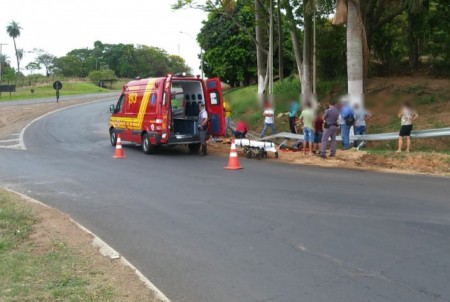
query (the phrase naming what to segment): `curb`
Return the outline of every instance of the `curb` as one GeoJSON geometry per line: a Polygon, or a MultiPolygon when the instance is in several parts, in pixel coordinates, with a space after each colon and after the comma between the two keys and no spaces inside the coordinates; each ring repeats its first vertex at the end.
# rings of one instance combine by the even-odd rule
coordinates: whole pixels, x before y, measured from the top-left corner
{"type": "MultiPolygon", "coordinates": [[[[108,257],[113,260],[119,260],[124,265],[128,267],[136,274],[140,281],[144,283],[146,287],[154,293],[157,300],[161,302],[171,302],[152,282],[124,257],[122,256],[114,249],[88,229],[82,225],[77,222],[68,215],[70,222],[74,223],[79,229],[86,233],[94,238],[91,244],[98,249],[99,253],[104,257],[108,257]]],[[[63,213],[59,210],[43,203],[22,193],[16,191],[9,188],[3,187],[8,192],[16,194],[28,202],[32,203],[37,204],[46,208],[58,211],[58,212],[63,213]]],[[[62,108],[56,111],[64,109],[62,108]]]]}

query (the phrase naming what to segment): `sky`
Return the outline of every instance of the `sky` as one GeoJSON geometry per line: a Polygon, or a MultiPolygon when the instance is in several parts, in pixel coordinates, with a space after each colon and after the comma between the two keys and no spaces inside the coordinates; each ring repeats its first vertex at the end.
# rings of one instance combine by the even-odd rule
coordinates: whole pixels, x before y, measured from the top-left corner
{"type": "MultiPolygon", "coordinates": [[[[198,57],[200,47],[195,39],[202,25],[202,21],[207,18],[207,14],[199,10],[189,9],[173,11],[170,6],[177,0],[128,0],[124,1],[116,0],[14,0],[10,1],[2,0],[0,11],[0,43],[8,43],[3,48],[3,54],[7,54],[12,66],[16,66],[13,41],[6,32],[6,26],[13,20],[19,23],[22,28],[20,36],[17,40],[17,47],[31,52],[34,48],[43,49],[56,56],[62,56],[71,50],[77,48],[93,48],[93,43],[98,40],[104,43],[111,43],[138,44],[159,47],[171,54],[181,55],[193,70],[194,74],[200,74],[199,68],[200,64],[198,57]]],[[[21,63],[21,69],[31,62],[35,60],[36,55],[32,53],[25,53],[25,57],[21,63]]],[[[27,70],[21,70],[27,75],[27,70]]]]}

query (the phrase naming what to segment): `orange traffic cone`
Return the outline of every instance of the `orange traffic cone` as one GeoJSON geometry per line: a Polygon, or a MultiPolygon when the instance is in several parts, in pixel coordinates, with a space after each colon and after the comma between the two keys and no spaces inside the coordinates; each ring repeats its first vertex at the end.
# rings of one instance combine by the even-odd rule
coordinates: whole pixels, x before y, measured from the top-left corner
{"type": "Polygon", "coordinates": [[[243,169],[243,167],[241,167],[239,161],[236,147],[234,139],[233,139],[231,143],[231,147],[229,160],[228,165],[225,169],[234,170],[243,169]]]}
{"type": "Polygon", "coordinates": [[[123,150],[120,136],[118,134],[117,139],[115,152],[113,158],[126,158],[126,157],[123,150]]]}

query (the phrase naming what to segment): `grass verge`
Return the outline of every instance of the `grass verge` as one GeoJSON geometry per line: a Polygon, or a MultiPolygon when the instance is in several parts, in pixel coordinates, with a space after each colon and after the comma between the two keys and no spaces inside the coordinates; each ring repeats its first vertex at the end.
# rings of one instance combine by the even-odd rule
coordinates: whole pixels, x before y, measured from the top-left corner
{"type": "MultiPolygon", "coordinates": [[[[0,100],[1,102],[28,99],[50,97],[55,97],[55,91],[52,86],[53,85],[49,83],[38,86],[34,86],[20,87],[16,88],[16,92],[13,92],[10,97],[9,93],[2,93],[0,100]],[[34,93],[30,92],[33,88],[34,93]]],[[[90,82],[63,82],[63,88],[60,92],[61,97],[69,95],[89,94],[98,93],[106,93],[114,91],[114,89],[107,89],[99,87],[94,84],[90,82]]],[[[119,89],[118,87],[114,86],[113,88],[119,89]]]]}
{"type": "MultiPolygon", "coordinates": [[[[42,208],[36,211],[37,206],[25,203],[20,197],[0,189],[0,301],[136,301],[140,299],[147,301],[154,301],[149,292],[142,284],[133,285],[133,281],[138,282],[133,274],[121,272],[130,282],[123,281],[116,270],[120,262],[114,262],[98,254],[92,246],[79,242],[75,243],[64,233],[68,228],[67,222],[73,228],[77,227],[66,219],[61,219],[62,214],[57,212],[58,219],[54,217],[56,210],[42,208]],[[37,213],[42,210],[46,213],[37,213]]],[[[73,234],[78,239],[86,235],[73,234]]]]}

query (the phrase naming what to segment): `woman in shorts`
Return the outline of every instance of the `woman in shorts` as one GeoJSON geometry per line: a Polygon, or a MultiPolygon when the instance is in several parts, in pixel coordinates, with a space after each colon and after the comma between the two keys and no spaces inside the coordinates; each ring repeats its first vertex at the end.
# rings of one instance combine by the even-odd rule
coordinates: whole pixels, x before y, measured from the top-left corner
{"type": "Polygon", "coordinates": [[[399,135],[398,144],[398,153],[402,152],[403,138],[406,137],[406,152],[410,152],[410,148],[411,142],[410,136],[413,129],[413,122],[419,115],[413,108],[409,102],[405,102],[403,106],[398,115],[401,120],[401,127],[399,135]]]}

